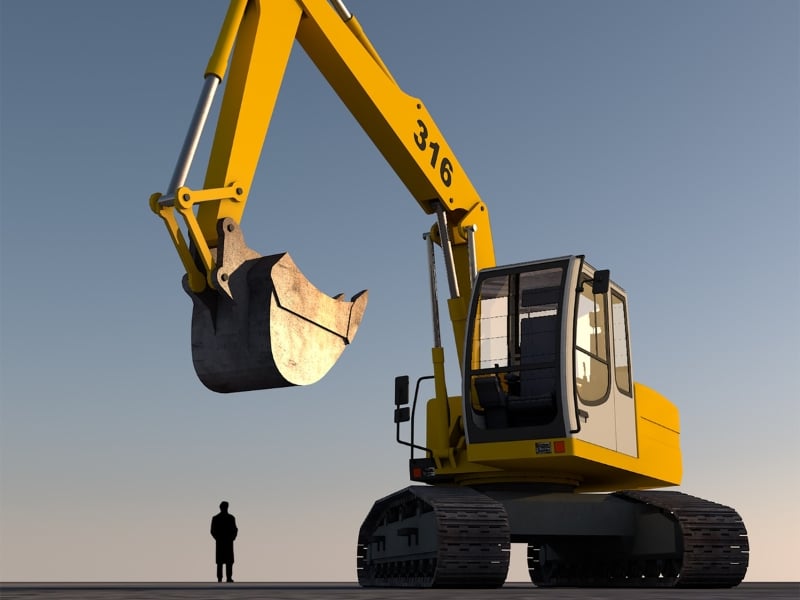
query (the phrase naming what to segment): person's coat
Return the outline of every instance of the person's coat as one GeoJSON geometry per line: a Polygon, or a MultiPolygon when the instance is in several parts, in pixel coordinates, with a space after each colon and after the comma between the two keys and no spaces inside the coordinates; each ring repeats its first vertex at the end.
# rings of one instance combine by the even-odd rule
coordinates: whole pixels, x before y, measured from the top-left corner
{"type": "Polygon", "coordinates": [[[211,525],[211,535],[216,541],[216,564],[226,564],[234,562],[234,557],[233,542],[236,538],[238,531],[234,516],[228,513],[220,512],[212,518],[211,525]]]}

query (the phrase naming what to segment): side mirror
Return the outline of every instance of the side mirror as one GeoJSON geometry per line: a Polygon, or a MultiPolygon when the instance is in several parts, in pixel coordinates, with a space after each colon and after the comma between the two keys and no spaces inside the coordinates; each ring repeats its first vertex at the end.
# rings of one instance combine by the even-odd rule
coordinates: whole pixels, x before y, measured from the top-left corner
{"type": "Polygon", "coordinates": [[[395,378],[395,402],[394,421],[398,426],[398,437],[399,435],[399,424],[410,420],[410,411],[407,405],[409,402],[409,376],[399,376],[395,378]]]}
{"type": "Polygon", "coordinates": [[[603,270],[599,270],[595,272],[592,282],[592,294],[604,294],[608,292],[610,280],[610,270],[606,269],[603,270]]]}
{"type": "Polygon", "coordinates": [[[409,404],[409,376],[405,375],[403,376],[397,376],[395,379],[395,405],[399,407],[409,404]]]}
{"type": "Polygon", "coordinates": [[[394,422],[397,424],[407,422],[410,420],[410,410],[407,406],[405,407],[399,407],[395,409],[394,416],[394,422]]]}

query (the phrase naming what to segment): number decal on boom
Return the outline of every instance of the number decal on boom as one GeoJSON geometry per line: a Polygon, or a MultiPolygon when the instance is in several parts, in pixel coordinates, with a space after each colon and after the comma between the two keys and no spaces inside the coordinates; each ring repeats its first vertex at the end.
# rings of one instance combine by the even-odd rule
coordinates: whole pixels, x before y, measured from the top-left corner
{"type": "MultiPolygon", "coordinates": [[[[430,166],[436,170],[439,157],[440,143],[433,141],[428,141],[429,132],[427,127],[422,120],[416,120],[419,127],[419,131],[414,133],[414,140],[418,148],[422,151],[431,148],[430,166]]],[[[453,173],[453,165],[451,161],[448,157],[442,157],[440,162],[438,162],[439,174],[443,184],[447,187],[451,186],[453,173]]]]}

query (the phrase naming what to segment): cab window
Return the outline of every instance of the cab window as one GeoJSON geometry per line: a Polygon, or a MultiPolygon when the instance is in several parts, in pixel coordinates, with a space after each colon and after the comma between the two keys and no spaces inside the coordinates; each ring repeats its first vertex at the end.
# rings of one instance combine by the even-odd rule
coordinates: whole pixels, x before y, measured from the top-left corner
{"type": "Polygon", "coordinates": [[[607,335],[607,318],[605,298],[603,294],[593,294],[591,285],[587,283],[583,285],[578,297],[576,316],[575,339],[575,375],[576,389],[580,400],[587,405],[600,404],[606,400],[609,390],[609,369],[607,335]]]}
{"type": "Polygon", "coordinates": [[[613,328],[614,346],[614,356],[615,378],[617,388],[626,395],[631,395],[631,375],[626,308],[625,299],[616,293],[612,293],[611,298],[611,312],[613,328]]]}

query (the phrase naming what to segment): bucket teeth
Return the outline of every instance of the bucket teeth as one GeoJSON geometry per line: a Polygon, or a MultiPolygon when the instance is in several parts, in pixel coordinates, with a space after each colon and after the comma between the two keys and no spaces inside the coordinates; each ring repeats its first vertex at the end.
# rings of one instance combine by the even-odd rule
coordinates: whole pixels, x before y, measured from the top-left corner
{"type": "Polygon", "coordinates": [[[187,290],[193,301],[192,330],[192,358],[197,375],[205,386],[216,392],[233,392],[312,384],[327,373],[357,333],[369,297],[365,289],[346,302],[342,294],[332,298],[320,291],[307,280],[287,252],[263,257],[246,247],[238,225],[228,231],[226,220],[221,221],[221,235],[218,247],[218,268],[214,275],[220,285],[218,293],[209,301],[208,292],[199,295],[187,290]]]}

